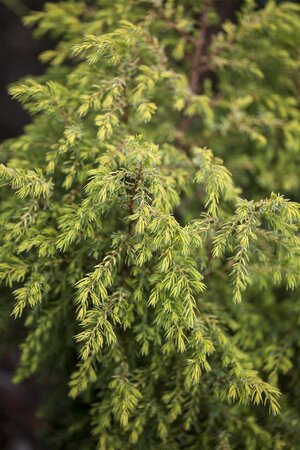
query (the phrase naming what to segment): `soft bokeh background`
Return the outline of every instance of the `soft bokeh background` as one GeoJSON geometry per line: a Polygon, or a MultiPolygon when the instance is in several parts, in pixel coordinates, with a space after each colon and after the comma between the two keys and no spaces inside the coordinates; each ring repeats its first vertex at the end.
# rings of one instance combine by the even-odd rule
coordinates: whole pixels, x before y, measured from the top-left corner
{"type": "MultiPolygon", "coordinates": [[[[7,86],[24,76],[29,74],[36,75],[43,72],[43,68],[38,59],[38,53],[48,44],[44,42],[37,42],[33,39],[31,31],[26,29],[22,24],[20,17],[31,9],[41,9],[44,2],[40,0],[30,0],[23,2],[12,0],[0,1],[0,118],[0,141],[21,134],[23,126],[30,120],[17,102],[12,101],[7,93],[7,86]]],[[[11,378],[14,372],[18,359],[18,349],[11,346],[10,333],[23,332],[11,326],[5,333],[1,329],[0,378],[0,450],[40,450],[41,448],[36,439],[39,423],[35,413],[40,395],[40,389],[31,380],[20,385],[11,384],[11,378]]]]}

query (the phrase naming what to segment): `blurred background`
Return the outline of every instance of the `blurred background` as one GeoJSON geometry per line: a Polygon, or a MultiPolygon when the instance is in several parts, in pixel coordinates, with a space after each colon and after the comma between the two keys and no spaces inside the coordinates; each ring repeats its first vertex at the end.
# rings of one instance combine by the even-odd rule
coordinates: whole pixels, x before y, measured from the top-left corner
{"type": "MultiPolygon", "coordinates": [[[[31,10],[41,10],[45,1],[41,0],[0,0],[0,101],[1,105],[0,112],[0,141],[20,135],[24,126],[30,120],[19,104],[11,99],[7,93],[7,86],[27,75],[39,75],[46,69],[38,60],[38,54],[44,49],[51,47],[51,43],[45,39],[37,42],[32,36],[32,32],[23,26],[21,18],[31,10]]],[[[22,330],[16,329],[13,322],[7,331],[0,333],[2,337],[0,359],[0,450],[42,450],[42,446],[37,440],[40,423],[36,415],[41,389],[31,380],[20,385],[15,385],[10,382],[18,360],[18,348],[11,348],[9,336],[12,333],[22,333],[22,330]]],[[[219,12],[223,19],[234,20],[235,14],[241,5],[243,0],[219,0],[219,12]]],[[[257,0],[258,7],[264,6],[264,0],[257,0]]]]}
{"type": "Polygon", "coordinates": [[[1,37],[0,56],[0,100],[1,104],[0,113],[0,139],[3,140],[20,134],[24,125],[28,120],[25,113],[17,102],[12,101],[7,94],[7,86],[11,83],[26,75],[30,74],[34,75],[39,74],[44,70],[38,59],[38,54],[42,49],[43,43],[35,41],[30,30],[26,29],[22,24],[20,17],[27,13],[32,9],[36,10],[42,8],[44,2],[40,0],[28,0],[21,3],[14,0],[4,0],[0,2],[0,33],[1,37]]]}
{"type": "MultiPolygon", "coordinates": [[[[44,3],[42,0],[28,0],[20,2],[19,0],[0,0],[0,7],[0,128],[0,141],[21,134],[24,126],[28,122],[29,118],[18,103],[12,100],[7,93],[8,85],[26,75],[36,75],[42,73],[45,68],[38,62],[38,54],[50,44],[43,41],[38,42],[33,39],[31,31],[25,28],[20,18],[32,9],[37,10],[42,8],[44,3]]],[[[42,448],[38,443],[36,437],[38,435],[39,421],[36,416],[39,395],[39,389],[32,380],[18,385],[11,384],[11,379],[18,361],[18,349],[11,346],[10,333],[22,333],[22,329],[17,331],[12,322],[8,329],[1,333],[0,374],[0,450],[38,450],[42,448]]]]}

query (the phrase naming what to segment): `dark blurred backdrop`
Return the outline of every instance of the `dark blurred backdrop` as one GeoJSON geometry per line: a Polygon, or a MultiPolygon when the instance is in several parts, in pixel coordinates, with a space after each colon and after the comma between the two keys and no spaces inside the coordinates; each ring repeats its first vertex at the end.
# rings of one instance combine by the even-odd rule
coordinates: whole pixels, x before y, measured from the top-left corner
{"type": "MultiPolygon", "coordinates": [[[[42,8],[44,2],[40,0],[28,0],[20,2],[19,0],[0,0],[0,129],[0,141],[20,134],[24,125],[28,122],[29,118],[18,103],[11,100],[7,92],[8,85],[29,74],[36,75],[42,73],[44,68],[39,62],[37,57],[41,50],[50,44],[45,42],[37,42],[33,39],[31,31],[25,28],[22,24],[20,17],[33,9],[37,10],[42,8]]],[[[1,333],[0,374],[0,450],[42,450],[36,439],[39,422],[35,413],[37,407],[39,395],[39,389],[32,380],[18,385],[11,384],[11,379],[18,361],[18,349],[11,346],[10,333],[22,333],[22,330],[16,330],[13,326],[8,330],[1,333]]]]}
{"type": "Polygon", "coordinates": [[[31,31],[25,28],[21,23],[20,16],[32,9],[38,9],[42,8],[44,2],[40,0],[29,0],[19,3],[14,0],[6,0],[0,3],[0,73],[0,139],[2,140],[20,134],[23,126],[29,120],[17,102],[12,101],[7,94],[7,86],[21,77],[28,74],[36,75],[42,72],[43,68],[36,57],[44,44],[34,40],[31,31]],[[11,5],[10,8],[5,5],[11,5]]]}

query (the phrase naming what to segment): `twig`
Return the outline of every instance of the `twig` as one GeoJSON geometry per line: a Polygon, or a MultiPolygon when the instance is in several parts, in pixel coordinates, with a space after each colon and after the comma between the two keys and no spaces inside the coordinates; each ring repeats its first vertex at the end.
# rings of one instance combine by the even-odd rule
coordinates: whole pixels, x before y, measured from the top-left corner
{"type": "MultiPolygon", "coordinates": [[[[204,52],[207,45],[208,27],[208,16],[211,0],[204,0],[203,10],[200,16],[199,21],[199,35],[195,42],[195,48],[191,63],[191,70],[189,80],[190,88],[193,93],[199,92],[200,88],[199,84],[201,79],[205,73],[211,69],[210,65],[207,62],[204,57],[204,52]]],[[[192,121],[191,117],[183,116],[179,129],[182,134],[183,134],[188,130],[191,125],[192,121]]]]}
{"type": "Polygon", "coordinates": [[[190,86],[191,90],[195,93],[198,91],[200,78],[201,74],[203,73],[202,62],[204,50],[207,42],[208,18],[208,14],[211,0],[204,0],[204,5],[202,13],[200,17],[199,24],[199,29],[200,31],[199,36],[195,43],[195,51],[192,60],[192,67],[190,75],[190,86]]]}

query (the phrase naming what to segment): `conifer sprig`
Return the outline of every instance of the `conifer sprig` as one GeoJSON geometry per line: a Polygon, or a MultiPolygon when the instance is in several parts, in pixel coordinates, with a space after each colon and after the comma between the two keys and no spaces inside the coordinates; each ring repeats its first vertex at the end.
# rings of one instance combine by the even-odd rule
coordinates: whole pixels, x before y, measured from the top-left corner
{"type": "Polygon", "coordinates": [[[11,315],[25,320],[26,330],[16,382],[34,374],[46,380],[48,401],[43,413],[50,428],[55,415],[55,448],[114,450],[171,447],[178,449],[297,449],[300,445],[297,390],[300,310],[297,293],[300,266],[299,205],[296,200],[299,190],[299,61],[300,31],[299,6],[288,2],[278,5],[272,1],[258,10],[252,0],[244,3],[233,22],[223,21],[223,5],[212,0],[175,2],[127,0],[47,2],[43,10],[24,19],[28,25],[34,25],[37,35],[55,36],[56,47],[40,56],[50,66],[42,77],[26,79],[9,91],[33,117],[22,136],[1,146],[0,183],[0,278],[3,288],[3,317],[11,315]]]}

